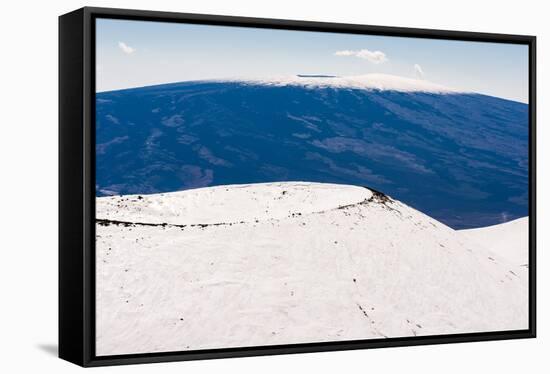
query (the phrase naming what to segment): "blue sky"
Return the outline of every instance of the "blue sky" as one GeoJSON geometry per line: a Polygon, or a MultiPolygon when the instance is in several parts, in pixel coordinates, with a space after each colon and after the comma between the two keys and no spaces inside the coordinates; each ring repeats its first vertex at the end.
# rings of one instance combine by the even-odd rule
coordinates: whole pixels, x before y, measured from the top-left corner
{"type": "Polygon", "coordinates": [[[457,89],[477,92],[523,102],[528,102],[528,47],[524,45],[404,38],[313,32],[278,30],[139,21],[98,19],[96,30],[96,84],[98,92],[189,80],[242,77],[268,77],[301,74],[326,74],[343,76],[382,73],[423,79],[457,89]]]}

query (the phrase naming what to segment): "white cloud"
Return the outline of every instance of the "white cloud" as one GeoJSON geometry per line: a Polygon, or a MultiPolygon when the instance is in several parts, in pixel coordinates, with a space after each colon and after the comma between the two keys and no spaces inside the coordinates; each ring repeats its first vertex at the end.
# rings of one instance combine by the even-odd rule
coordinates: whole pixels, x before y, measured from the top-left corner
{"type": "Polygon", "coordinates": [[[418,64],[414,64],[414,68],[415,74],[417,78],[422,79],[424,77],[424,73],[422,67],[418,64]]]}
{"type": "Polygon", "coordinates": [[[351,56],[355,54],[355,52],[354,51],[346,50],[336,51],[335,54],[337,56],[351,56]]]}
{"type": "Polygon", "coordinates": [[[127,54],[131,54],[135,52],[135,49],[129,46],[125,43],[121,41],[119,41],[118,44],[119,48],[125,53],[127,54]]]}
{"type": "Polygon", "coordinates": [[[367,49],[362,49],[360,50],[343,50],[335,52],[335,56],[354,56],[363,59],[367,60],[372,63],[377,64],[385,62],[388,60],[386,54],[380,51],[371,51],[367,49]]]}

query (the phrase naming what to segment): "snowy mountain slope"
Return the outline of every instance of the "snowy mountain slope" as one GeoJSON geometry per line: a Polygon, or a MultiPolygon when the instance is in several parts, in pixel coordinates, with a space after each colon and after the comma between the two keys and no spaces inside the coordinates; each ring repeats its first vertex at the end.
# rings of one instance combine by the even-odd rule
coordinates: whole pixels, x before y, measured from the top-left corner
{"type": "Polygon", "coordinates": [[[463,237],[481,244],[494,252],[498,253],[512,264],[522,266],[525,270],[527,268],[529,253],[529,223],[528,216],[501,224],[477,229],[470,229],[458,231],[463,237]]]}
{"type": "Polygon", "coordinates": [[[486,247],[477,245],[452,229],[397,201],[362,187],[298,182],[211,187],[169,194],[97,198],[96,299],[97,354],[101,355],[361,339],[519,329],[528,328],[527,280],[523,275],[514,273],[506,260],[486,247]],[[165,214],[165,220],[153,218],[165,214]]]}

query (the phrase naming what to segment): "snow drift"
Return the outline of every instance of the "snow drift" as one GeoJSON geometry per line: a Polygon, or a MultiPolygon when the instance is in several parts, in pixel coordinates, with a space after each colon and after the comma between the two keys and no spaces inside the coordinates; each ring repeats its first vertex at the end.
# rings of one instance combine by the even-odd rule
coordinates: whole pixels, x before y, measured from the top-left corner
{"type": "Polygon", "coordinates": [[[527,269],[529,253],[528,249],[529,241],[529,223],[528,216],[501,224],[482,228],[463,230],[459,231],[463,237],[476,242],[495,252],[508,260],[512,264],[527,269]]]}
{"type": "Polygon", "coordinates": [[[494,248],[484,245],[379,192],[356,186],[297,182],[209,187],[167,194],[114,196],[97,198],[96,353],[105,355],[347,340],[524,329],[528,327],[527,273],[517,272],[512,264],[494,248]]]}

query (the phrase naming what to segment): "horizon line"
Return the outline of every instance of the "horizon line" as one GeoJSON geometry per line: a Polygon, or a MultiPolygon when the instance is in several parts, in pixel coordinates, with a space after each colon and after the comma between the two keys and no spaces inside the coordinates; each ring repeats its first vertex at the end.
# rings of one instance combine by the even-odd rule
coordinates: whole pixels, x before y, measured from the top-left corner
{"type": "MultiPolygon", "coordinates": [[[[409,90],[391,89],[371,87],[351,87],[335,86],[332,88],[345,88],[360,89],[374,91],[386,91],[409,92],[445,94],[482,95],[527,105],[529,105],[529,100],[525,101],[483,93],[481,92],[456,90],[427,80],[382,73],[371,73],[360,75],[354,75],[344,76],[332,74],[318,73],[298,73],[285,75],[266,77],[236,77],[214,78],[203,78],[153,83],[148,85],[131,86],[99,91],[96,90],[95,94],[103,94],[140,89],[187,83],[198,83],[202,82],[209,83],[217,83],[242,82],[255,83],[267,85],[281,79],[287,79],[292,77],[302,79],[326,79],[330,81],[334,79],[350,79],[368,76],[384,76],[406,80],[422,82],[427,84],[440,86],[443,90],[440,92],[430,92],[430,90],[409,90]],[[444,88],[448,91],[443,92],[444,88]]],[[[325,88],[331,84],[327,84],[327,86],[320,86],[320,88],[325,88]]]]}

